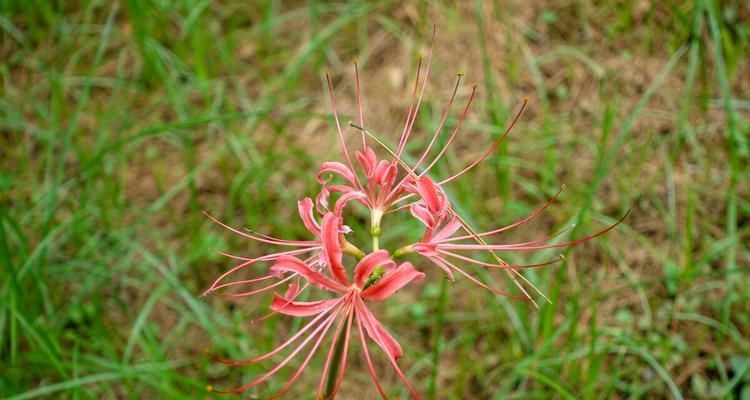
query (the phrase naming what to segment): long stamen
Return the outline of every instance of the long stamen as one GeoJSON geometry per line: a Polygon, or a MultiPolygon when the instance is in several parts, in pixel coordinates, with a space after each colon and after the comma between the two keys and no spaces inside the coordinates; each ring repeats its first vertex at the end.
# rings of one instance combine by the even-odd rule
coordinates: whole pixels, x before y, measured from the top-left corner
{"type": "Polygon", "coordinates": [[[333,392],[334,397],[338,391],[342,382],[346,365],[348,354],[349,343],[351,332],[353,317],[354,313],[352,307],[348,314],[349,316],[345,335],[344,352],[342,358],[342,364],[340,367],[339,374],[333,392]]]}
{"type": "Polygon", "coordinates": [[[559,258],[548,261],[540,263],[527,265],[517,265],[499,266],[496,264],[488,263],[455,253],[440,249],[435,250],[439,253],[465,261],[469,263],[475,264],[489,268],[494,269],[506,268],[519,269],[523,269],[534,268],[553,264],[564,260],[564,258],[561,254],[559,258]]]}
{"type": "MultiPolygon", "coordinates": [[[[332,108],[332,112],[334,117],[340,143],[349,167],[352,172],[356,171],[355,170],[344,139],[343,134],[338,117],[334,99],[333,90],[329,74],[326,70],[325,75],[329,93],[329,96],[332,108]]],[[[356,173],[354,173],[354,176],[356,183],[360,190],[365,191],[356,173]]]]}
{"type": "MultiPolygon", "coordinates": [[[[407,388],[415,398],[419,399],[419,395],[417,393],[411,385],[401,370],[398,366],[395,359],[389,355],[387,355],[387,358],[401,380],[407,388]]],[[[370,330],[375,336],[377,341],[384,344],[384,340],[372,324],[368,319],[366,307],[363,301],[358,298],[357,301],[357,306],[359,307],[361,315],[365,316],[364,320],[365,324],[369,325],[372,327],[370,330]]]]}
{"type": "Polygon", "coordinates": [[[401,155],[404,149],[409,137],[416,119],[419,109],[425,90],[428,80],[432,58],[433,49],[435,40],[436,26],[434,24],[433,28],[432,39],[430,48],[428,56],[428,61],[426,66],[425,75],[419,97],[413,114],[410,122],[408,128],[402,136],[401,142],[397,151],[397,155],[401,155]]]}
{"type": "MultiPolygon", "coordinates": [[[[413,205],[416,203],[414,202],[410,203],[408,203],[395,208],[390,208],[383,214],[391,214],[400,211],[408,209],[413,205]]],[[[403,200],[399,199],[391,203],[393,205],[403,200]]]]}
{"type": "MultiPolygon", "coordinates": [[[[217,288],[217,285],[225,278],[240,269],[245,268],[255,263],[274,260],[283,255],[295,255],[302,254],[320,249],[322,247],[316,247],[305,249],[300,249],[289,251],[271,254],[254,259],[251,259],[239,265],[232,268],[219,276],[205,292],[200,297],[204,296],[217,288]]],[[[307,259],[306,262],[314,258],[314,256],[307,259]]]]}
{"type": "MultiPolygon", "coordinates": [[[[327,391],[332,391],[326,394],[327,398],[332,397],[335,388],[331,384],[329,370],[331,368],[340,368],[345,366],[343,364],[337,367],[330,364],[337,362],[334,359],[338,346],[343,345],[344,352],[348,346],[348,334],[343,331],[344,337],[340,337],[342,334],[342,327],[345,318],[349,319],[353,311],[353,307],[351,303],[349,303],[340,320],[335,330],[334,336],[331,342],[331,345],[327,354],[317,392],[316,399],[325,398],[321,397],[325,385],[326,387],[326,381],[329,379],[327,391]],[[340,339],[345,341],[343,343],[339,343],[340,339]]],[[[347,300],[344,301],[348,303],[352,295],[351,293],[346,295],[347,300]]],[[[343,358],[339,361],[345,362],[346,354],[340,356],[343,358]]],[[[338,371],[334,371],[338,376],[338,371]]]]}
{"type": "Polygon", "coordinates": [[[245,284],[250,284],[260,282],[271,279],[278,278],[272,275],[268,275],[259,278],[230,282],[216,286],[211,288],[211,291],[213,291],[228,287],[245,284]]]}
{"type": "MultiPolygon", "coordinates": [[[[567,186],[563,185],[554,196],[547,201],[544,206],[525,218],[507,226],[490,231],[479,233],[478,236],[482,237],[492,235],[506,231],[526,223],[530,221],[539,215],[549,207],[559,196],[566,187],[567,186]]],[[[467,239],[472,237],[469,235],[443,239],[439,242],[449,242],[467,239]]]]}
{"type": "Polygon", "coordinates": [[[490,154],[494,151],[497,146],[503,141],[508,134],[513,128],[519,119],[528,101],[528,98],[524,98],[522,105],[518,112],[511,123],[506,129],[502,136],[478,159],[469,165],[458,173],[440,182],[439,185],[442,185],[455,179],[459,177],[475,166],[486,158],[490,154]]]}
{"type": "Polygon", "coordinates": [[[220,250],[211,248],[209,250],[217,254],[230,258],[243,261],[252,261],[255,259],[251,258],[248,258],[240,256],[235,255],[221,251],[220,250]]]}
{"type": "MultiPolygon", "coordinates": [[[[450,145],[462,126],[463,122],[464,122],[476,93],[477,85],[473,85],[470,97],[460,117],[457,125],[452,132],[448,140],[434,160],[419,174],[419,178],[425,176],[428,172],[441,157],[450,145]]],[[[394,187],[389,194],[388,198],[389,200],[398,195],[400,189],[406,181],[408,177],[404,177],[394,187]]],[[[411,169],[416,171],[418,163],[411,169]]],[[[395,201],[389,201],[386,203],[390,204],[395,203],[395,201]]],[[[431,142],[427,149],[432,146],[431,142]]]]}
{"type": "Polygon", "coordinates": [[[309,241],[289,240],[277,238],[269,235],[258,232],[248,228],[244,228],[245,231],[249,233],[269,240],[273,240],[283,244],[294,245],[305,245],[310,243],[314,243],[317,241],[309,241]]]}
{"type": "Polygon", "coordinates": [[[454,101],[456,97],[458,88],[463,74],[459,73],[457,77],[456,83],[447,107],[439,124],[430,142],[423,152],[420,158],[414,166],[413,170],[416,170],[426,158],[428,156],[429,152],[436,141],[446,121],[452,107],[454,101]]]}
{"type": "Polygon", "coordinates": [[[329,324],[323,332],[322,332],[303,362],[292,377],[286,384],[285,386],[268,399],[272,400],[277,398],[289,389],[292,385],[299,377],[310,361],[322,342],[331,326],[329,324]]]}
{"type": "Polygon", "coordinates": [[[198,297],[203,297],[211,293],[222,279],[230,274],[235,271],[253,264],[257,260],[249,260],[231,269],[223,274],[213,282],[211,286],[198,297]]]}
{"type": "Polygon", "coordinates": [[[405,137],[412,115],[415,99],[416,101],[416,93],[418,88],[421,70],[422,59],[421,55],[418,60],[417,71],[413,92],[403,131],[399,139],[398,148],[400,148],[405,137]]]}
{"type": "Polygon", "coordinates": [[[252,296],[257,294],[262,293],[284,284],[289,281],[297,275],[293,274],[288,277],[283,279],[278,282],[260,289],[255,290],[247,292],[239,293],[235,294],[215,293],[214,295],[218,297],[235,298],[239,298],[252,296]]]}
{"type": "MultiPolygon", "coordinates": [[[[364,122],[362,102],[360,81],[359,76],[358,65],[358,61],[355,57],[354,64],[355,70],[356,92],[358,108],[360,126],[364,127],[365,126],[364,122]]],[[[365,135],[363,132],[361,135],[363,150],[364,152],[366,149],[366,140],[365,135]]]]}
{"type": "MultiPolygon", "coordinates": [[[[477,233],[459,214],[452,210],[455,217],[460,221],[463,228],[482,246],[484,246],[483,249],[487,250],[498,263],[503,266],[509,265],[495,253],[493,249],[486,247],[487,244],[477,233]]],[[[532,303],[538,309],[538,305],[536,302],[514,276],[514,274],[520,277],[534,289],[551,304],[551,301],[534,285],[526,279],[524,275],[515,270],[503,269],[512,281],[532,303]]]]}
{"type": "MultiPolygon", "coordinates": [[[[294,342],[322,319],[325,317],[329,319],[335,317],[340,309],[343,305],[340,303],[335,303],[321,313],[309,322],[294,335],[282,344],[266,354],[247,360],[238,361],[222,359],[208,352],[206,354],[213,359],[218,362],[229,365],[245,365],[259,362],[277,354],[294,342]],[[338,307],[338,309],[332,315],[326,316],[330,311],[338,307]]],[[[325,325],[327,320],[320,325],[325,325]]]]}
{"type": "Polygon", "coordinates": [[[445,145],[438,154],[435,158],[419,175],[421,177],[425,176],[428,172],[437,162],[442,156],[450,145],[456,136],[465,120],[468,113],[470,107],[475,96],[476,92],[477,85],[474,85],[469,99],[465,108],[456,126],[445,145]]]}
{"type": "Polygon", "coordinates": [[[232,393],[238,393],[256,386],[271,377],[287,364],[294,357],[313,339],[320,333],[319,337],[312,349],[308,357],[305,361],[302,366],[304,368],[314,352],[317,348],[334,321],[337,314],[333,314],[297,347],[292,353],[269,372],[250,383],[228,391],[215,391],[219,393],[227,394],[232,393]]]}
{"type": "Polygon", "coordinates": [[[559,236],[573,228],[576,224],[572,224],[565,227],[554,233],[553,234],[543,238],[525,242],[507,244],[505,245],[508,249],[512,249],[518,247],[526,247],[532,245],[549,242],[551,240],[559,236]]]}
{"type": "Polygon", "coordinates": [[[375,371],[364,334],[364,332],[360,318],[361,318],[358,312],[355,312],[355,316],[357,324],[358,332],[362,348],[365,358],[368,369],[373,380],[379,392],[384,400],[387,400],[387,395],[385,394],[375,371]]]}
{"type": "MultiPolygon", "coordinates": [[[[520,248],[547,242],[559,236],[574,227],[574,224],[564,228],[557,232],[544,238],[536,239],[532,241],[516,243],[496,245],[490,245],[493,246],[501,246],[495,249],[512,250],[515,248],[520,248]]],[[[452,242],[441,242],[440,247],[443,248],[456,244],[452,242]]],[[[459,242],[457,245],[461,245],[459,242]]]]}
{"type": "Polygon", "coordinates": [[[451,250],[484,250],[488,249],[513,251],[518,250],[539,250],[566,247],[576,245],[590,240],[603,235],[610,231],[623,222],[628,216],[631,210],[628,210],[624,216],[619,219],[616,223],[597,233],[572,241],[548,245],[532,246],[525,243],[521,243],[513,245],[471,245],[451,244],[441,245],[441,248],[451,250]]]}
{"type": "Polygon", "coordinates": [[[451,269],[459,273],[477,285],[496,294],[501,295],[505,297],[517,299],[522,300],[530,300],[528,296],[524,296],[514,295],[500,290],[490,286],[482,282],[475,277],[469,274],[462,269],[456,266],[443,258],[437,257],[431,257],[432,261],[442,265],[442,267],[451,270],[451,269]]]}
{"type": "Polygon", "coordinates": [[[241,236],[254,240],[266,243],[275,245],[292,246],[298,246],[296,247],[314,245],[320,242],[315,241],[288,241],[284,240],[270,239],[253,235],[239,230],[229,226],[223,223],[209,214],[209,213],[203,210],[203,214],[217,224],[241,236]]]}

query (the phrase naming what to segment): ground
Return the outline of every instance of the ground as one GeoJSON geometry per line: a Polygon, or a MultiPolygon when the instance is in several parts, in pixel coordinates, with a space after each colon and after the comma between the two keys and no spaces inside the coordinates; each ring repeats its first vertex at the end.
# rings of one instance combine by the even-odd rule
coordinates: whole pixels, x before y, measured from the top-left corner
{"type": "MultiPolygon", "coordinates": [[[[465,281],[447,282],[436,273],[374,310],[406,350],[400,365],[425,398],[750,398],[750,183],[747,165],[750,158],[750,6],[743,1],[523,1],[322,3],[314,2],[85,1],[71,2],[0,2],[0,264],[0,395],[11,398],[210,398],[205,385],[228,389],[249,382],[274,364],[227,368],[204,356],[204,348],[226,357],[248,358],[269,350],[299,326],[299,321],[276,317],[257,325],[248,322],[264,314],[267,298],[245,301],[197,297],[231,262],[209,251],[216,248],[253,257],[269,251],[213,225],[200,211],[206,211],[232,225],[287,238],[308,238],[296,214],[296,200],[316,194],[315,172],[323,160],[341,160],[325,88],[324,70],[330,70],[342,124],[356,115],[353,59],[359,58],[367,126],[393,144],[404,123],[419,57],[428,55],[433,24],[437,32],[429,83],[407,152],[415,157],[439,122],[458,73],[464,73],[455,109],[463,107],[475,83],[478,95],[456,143],[433,172],[443,178],[477,157],[501,134],[526,96],[530,100],[517,126],[488,161],[446,188],[454,203],[481,230],[511,223],[534,211],[565,184],[563,195],[542,217],[495,241],[532,240],[569,226],[564,238],[577,238],[606,227],[630,210],[627,220],[612,233],[564,252],[566,262],[524,273],[552,302],[533,305],[487,293],[465,281]]],[[[377,394],[355,344],[339,398],[374,398],[377,394]]],[[[399,235],[417,235],[417,225],[385,217],[383,247],[397,249],[399,235]]],[[[406,398],[408,393],[373,346],[377,368],[391,397],[406,398]]],[[[314,361],[288,397],[308,398],[320,375],[322,361],[314,361]]],[[[279,378],[246,393],[252,398],[267,398],[294,372],[287,367],[279,378]]],[[[366,241],[367,213],[352,213],[353,241],[366,241]]],[[[510,261],[532,263],[554,258],[559,251],[506,255],[510,261]]],[[[497,286],[514,289],[495,274],[497,286]]]]}

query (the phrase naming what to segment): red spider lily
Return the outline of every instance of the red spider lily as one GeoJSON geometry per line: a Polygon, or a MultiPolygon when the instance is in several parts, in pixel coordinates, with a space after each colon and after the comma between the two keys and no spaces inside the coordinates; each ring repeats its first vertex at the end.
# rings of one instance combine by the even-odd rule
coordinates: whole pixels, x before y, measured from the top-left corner
{"type": "Polygon", "coordinates": [[[573,246],[605,234],[621,223],[628,214],[611,226],[590,236],[561,243],[552,242],[561,232],[534,241],[508,244],[489,244],[485,239],[525,224],[540,215],[559,196],[559,192],[536,212],[510,225],[484,232],[476,232],[452,206],[444,186],[467,173],[494,152],[516,124],[526,105],[526,99],[506,130],[475,160],[459,171],[442,180],[431,178],[428,174],[453,142],[465,120],[476,93],[475,85],[454,129],[436,156],[427,163],[456,98],[462,78],[459,74],[449,102],[440,122],[429,143],[412,166],[403,161],[425,90],[430,70],[435,31],[423,78],[420,58],[406,121],[394,151],[365,129],[358,65],[355,60],[356,93],[359,122],[349,124],[361,132],[362,148],[350,155],[338,116],[330,76],[326,74],[328,92],[337,131],[345,162],[324,162],[316,177],[322,188],[314,202],[308,197],[297,203],[303,224],[312,236],[312,240],[286,240],[230,227],[209,216],[212,220],[235,233],[262,243],[291,248],[255,258],[219,253],[242,262],[220,276],[204,293],[228,297],[245,297],[268,292],[286,286],[285,296],[275,293],[270,305],[272,312],[261,319],[278,313],[298,317],[312,318],[296,334],[271,352],[246,361],[231,361],[210,356],[225,364],[240,365],[260,362],[290,348],[290,354],[264,375],[245,385],[222,393],[236,393],[255,387],[273,376],[301,352],[307,352],[299,367],[274,398],[286,392],[299,377],[333,328],[333,332],[317,394],[333,398],[339,389],[345,369],[349,342],[355,323],[369,371],[380,394],[386,398],[368,352],[366,336],[382,348],[395,371],[413,395],[418,396],[396,363],[403,353],[399,345],[367,308],[365,301],[382,301],[410,283],[424,278],[408,261],[398,266],[394,260],[409,253],[416,253],[427,258],[444,271],[451,281],[457,272],[479,286],[505,296],[528,300],[536,304],[521,281],[545,296],[517,270],[552,264],[563,258],[532,265],[509,265],[496,254],[508,251],[531,251],[573,246]],[[418,242],[400,248],[390,257],[388,251],[378,249],[382,217],[406,209],[426,227],[418,242]],[[346,240],[345,235],[351,231],[343,222],[343,210],[353,201],[370,209],[373,251],[367,255],[346,240]],[[520,296],[503,292],[481,281],[458,262],[504,271],[524,295],[520,296]],[[270,267],[259,278],[229,280],[235,273],[257,263],[271,263],[270,267]],[[296,301],[307,288],[315,288],[334,293],[337,297],[313,301],[296,301]],[[267,286],[239,293],[219,293],[217,290],[261,283],[267,286]],[[342,260],[344,252],[359,259],[351,278],[342,260]],[[368,137],[390,154],[391,159],[378,159],[373,149],[367,145],[368,137]],[[486,262],[461,253],[486,250],[495,262],[486,262]],[[338,197],[331,208],[329,203],[334,192],[338,197]],[[334,175],[345,181],[332,185],[334,175]],[[466,231],[465,235],[456,235],[459,229],[466,231]],[[354,157],[361,168],[355,170],[354,157]]]}
{"type": "Polygon", "coordinates": [[[288,348],[293,348],[290,354],[267,373],[247,384],[232,390],[216,392],[223,393],[237,393],[256,386],[272,377],[312,342],[313,343],[299,367],[282,388],[270,398],[275,398],[286,392],[299,377],[321,345],[325,337],[336,323],[336,328],[325,360],[323,372],[318,388],[317,398],[324,394],[332,398],[337,392],[343,377],[353,322],[356,322],[364,356],[371,376],[381,396],[387,398],[375,371],[366,343],[365,334],[381,348],[399,377],[415,397],[419,397],[396,363],[403,353],[399,344],[382,326],[365,305],[365,301],[383,301],[411,282],[422,280],[425,274],[415,270],[411,263],[407,262],[397,265],[385,250],[375,251],[362,258],[354,268],[353,283],[349,280],[342,262],[342,249],[336,229],[341,223],[341,218],[331,213],[325,213],[321,226],[321,234],[328,274],[295,257],[287,255],[279,256],[270,269],[271,273],[282,281],[298,275],[315,287],[339,294],[337,298],[303,302],[293,300],[298,293],[290,290],[285,297],[275,293],[270,308],[276,312],[296,317],[314,317],[289,339],[268,353],[248,360],[240,361],[227,360],[211,355],[217,361],[232,365],[245,365],[265,360],[288,348]],[[334,354],[337,344],[342,346],[341,365],[334,380],[325,385],[330,370],[333,366],[334,354]],[[293,345],[306,335],[299,344],[293,345]]]}

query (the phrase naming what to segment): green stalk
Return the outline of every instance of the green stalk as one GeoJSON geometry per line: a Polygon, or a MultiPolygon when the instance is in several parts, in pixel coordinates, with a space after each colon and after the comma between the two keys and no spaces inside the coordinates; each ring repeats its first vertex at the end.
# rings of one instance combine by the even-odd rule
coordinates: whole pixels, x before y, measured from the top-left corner
{"type": "Polygon", "coordinates": [[[443,279],[441,285],[438,300],[438,308],[435,316],[432,357],[432,369],[428,385],[429,398],[434,400],[437,395],[437,376],[439,367],[440,353],[443,347],[442,332],[444,321],[447,286],[447,279],[443,279]]]}
{"type": "Polygon", "coordinates": [[[380,209],[374,209],[371,214],[371,227],[370,232],[373,242],[373,251],[379,251],[379,238],[382,232],[380,225],[383,213],[380,209]]]}
{"type": "MultiPolygon", "coordinates": [[[[348,324],[346,321],[342,320],[343,322],[340,330],[335,340],[336,340],[331,367],[328,372],[325,392],[324,393],[324,399],[332,399],[336,385],[339,370],[342,362],[344,349],[344,345],[346,341],[345,336],[348,324]]],[[[341,318],[348,319],[348,313],[341,318]]]]}

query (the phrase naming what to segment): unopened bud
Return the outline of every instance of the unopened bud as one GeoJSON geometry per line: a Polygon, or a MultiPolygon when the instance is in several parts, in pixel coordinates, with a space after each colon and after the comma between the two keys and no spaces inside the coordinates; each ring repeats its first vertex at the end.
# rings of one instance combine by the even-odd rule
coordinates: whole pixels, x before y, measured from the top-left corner
{"type": "Polygon", "coordinates": [[[359,260],[365,257],[366,254],[360,249],[346,240],[343,235],[340,235],[342,248],[342,252],[353,256],[359,260]]]}
{"type": "Polygon", "coordinates": [[[398,249],[393,253],[392,258],[395,259],[401,257],[406,254],[410,253],[414,250],[413,249],[411,245],[409,245],[398,249]]]}

